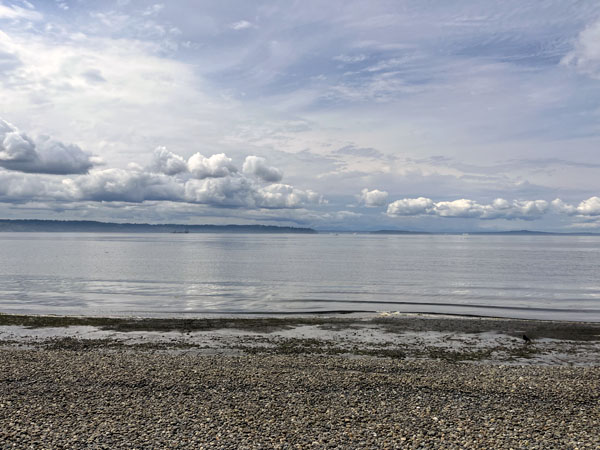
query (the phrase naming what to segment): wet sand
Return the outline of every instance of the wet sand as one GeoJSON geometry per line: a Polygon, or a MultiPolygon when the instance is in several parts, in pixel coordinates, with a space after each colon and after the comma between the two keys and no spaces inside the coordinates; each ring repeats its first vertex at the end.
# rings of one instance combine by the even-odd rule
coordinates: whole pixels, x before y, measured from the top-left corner
{"type": "Polygon", "coordinates": [[[544,321],[414,314],[381,313],[361,314],[290,316],[175,318],[150,318],[33,316],[0,314],[0,344],[4,347],[77,350],[106,349],[151,350],[205,354],[308,354],[391,357],[401,359],[432,359],[500,364],[600,365],[600,323],[544,321]],[[530,338],[530,343],[523,340],[523,334],[530,338]]]}

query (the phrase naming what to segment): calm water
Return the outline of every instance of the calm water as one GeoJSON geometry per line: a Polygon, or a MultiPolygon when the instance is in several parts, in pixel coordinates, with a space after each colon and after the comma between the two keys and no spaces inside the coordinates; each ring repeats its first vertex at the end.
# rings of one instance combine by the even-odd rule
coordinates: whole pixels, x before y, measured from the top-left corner
{"type": "Polygon", "coordinates": [[[0,233],[0,312],[16,312],[70,314],[122,314],[147,315],[274,312],[285,313],[348,310],[433,312],[535,318],[546,318],[600,321],[600,238],[562,236],[425,236],[334,235],[328,234],[304,235],[18,233],[0,233]]]}

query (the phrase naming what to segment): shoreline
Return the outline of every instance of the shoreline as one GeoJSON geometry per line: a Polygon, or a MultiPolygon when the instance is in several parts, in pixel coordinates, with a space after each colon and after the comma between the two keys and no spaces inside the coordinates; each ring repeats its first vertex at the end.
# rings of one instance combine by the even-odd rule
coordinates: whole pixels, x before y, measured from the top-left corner
{"type": "MultiPolygon", "coordinates": [[[[392,314],[404,316],[422,316],[460,318],[568,323],[592,323],[600,324],[599,310],[579,309],[507,306],[474,304],[457,304],[437,302],[379,301],[374,304],[398,308],[392,309],[330,309],[267,311],[240,310],[234,311],[163,310],[159,312],[149,311],[117,311],[110,313],[68,309],[63,311],[53,309],[38,311],[21,310],[17,309],[4,310],[0,309],[0,316],[35,317],[82,319],[117,319],[169,320],[178,319],[193,320],[197,319],[250,318],[339,317],[349,316],[358,317],[369,317],[385,314],[392,314]],[[425,309],[401,309],[405,306],[423,306],[425,309]],[[558,317],[563,313],[568,317],[563,319],[558,317]],[[452,309],[461,307],[464,311],[452,309]]],[[[363,301],[340,301],[340,303],[368,304],[363,301]]]]}
{"type": "Polygon", "coordinates": [[[600,441],[600,324],[500,319],[487,319],[391,314],[319,317],[297,317],[174,319],[91,318],[0,314],[0,447],[15,448],[216,448],[446,448],[453,449],[498,448],[599,448],[600,441]],[[522,341],[523,332],[533,340],[529,343],[522,341]]]}
{"type": "MultiPolygon", "coordinates": [[[[179,321],[183,322],[198,321],[243,320],[266,319],[298,321],[324,318],[334,320],[350,317],[356,319],[367,319],[379,317],[393,317],[401,319],[417,318],[462,319],[543,323],[592,325],[600,327],[600,321],[544,318],[514,317],[463,313],[418,311],[345,310],[317,310],[296,312],[290,311],[271,312],[249,311],[219,312],[184,312],[154,313],[150,312],[138,314],[130,313],[104,314],[72,314],[15,312],[0,311],[0,326],[18,322],[37,322],[37,326],[43,327],[46,320],[48,324],[53,322],[63,324],[67,326],[81,324],[85,322],[103,323],[107,324],[119,322],[179,321]]],[[[539,311],[554,311],[541,309],[539,311]]]]}
{"type": "Polygon", "coordinates": [[[0,347],[7,349],[23,348],[36,349],[157,351],[215,355],[311,355],[359,357],[384,357],[400,359],[424,359],[484,364],[525,365],[567,365],[600,366],[600,323],[544,320],[495,318],[447,315],[403,313],[354,313],[350,314],[272,315],[250,316],[229,315],[191,318],[182,317],[164,318],[64,316],[0,314],[0,347]],[[524,341],[523,334],[531,340],[524,341]]]}

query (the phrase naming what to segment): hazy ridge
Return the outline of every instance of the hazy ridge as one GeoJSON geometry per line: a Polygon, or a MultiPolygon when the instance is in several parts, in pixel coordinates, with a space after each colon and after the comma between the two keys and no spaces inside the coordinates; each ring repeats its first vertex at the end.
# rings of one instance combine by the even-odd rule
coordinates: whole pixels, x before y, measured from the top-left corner
{"type": "Polygon", "coordinates": [[[0,232],[99,232],[166,233],[213,233],[217,232],[228,233],[317,233],[312,229],[308,228],[262,225],[195,225],[171,224],[124,223],[100,222],[96,221],[58,220],[14,220],[0,219],[0,232]]]}
{"type": "Polygon", "coordinates": [[[0,219],[0,232],[109,232],[132,233],[290,233],[315,234],[319,232],[328,233],[359,233],[389,235],[527,235],[534,235],[600,236],[600,233],[582,232],[573,232],[569,233],[528,230],[481,231],[440,231],[436,232],[386,229],[371,231],[316,230],[311,228],[268,225],[236,225],[232,224],[222,225],[203,224],[197,225],[173,224],[125,223],[106,222],[83,220],[54,220],[32,219],[0,219]]]}

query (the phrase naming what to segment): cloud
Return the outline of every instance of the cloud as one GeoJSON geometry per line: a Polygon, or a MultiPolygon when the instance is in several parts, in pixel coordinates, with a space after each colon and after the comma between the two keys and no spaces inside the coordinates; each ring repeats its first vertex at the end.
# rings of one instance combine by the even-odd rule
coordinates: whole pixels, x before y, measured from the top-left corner
{"type": "Polygon", "coordinates": [[[324,95],[324,99],[339,101],[356,102],[394,103],[400,96],[407,96],[422,93],[424,93],[427,87],[407,82],[399,73],[393,72],[386,72],[384,73],[377,73],[370,77],[366,78],[351,78],[336,85],[332,85],[324,95]]]}
{"type": "Polygon", "coordinates": [[[244,174],[255,176],[266,182],[277,182],[281,180],[283,176],[282,171],[272,166],[268,166],[266,161],[263,157],[252,156],[247,156],[243,164],[242,170],[244,174]]]}
{"type": "Polygon", "coordinates": [[[577,209],[575,206],[567,204],[562,200],[558,198],[551,202],[550,206],[552,210],[560,214],[563,214],[572,215],[576,213],[577,209]]]}
{"type": "Polygon", "coordinates": [[[211,178],[203,180],[190,180],[185,183],[185,199],[189,202],[220,206],[275,209],[296,209],[312,204],[319,204],[324,202],[322,196],[310,190],[301,190],[285,184],[274,184],[259,188],[250,180],[241,174],[220,178],[211,178]]]}
{"type": "Polygon", "coordinates": [[[62,143],[44,136],[35,141],[10,123],[0,119],[0,166],[10,170],[29,173],[56,174],[62,175],[69,174],[81,174],[86,173],[100,160],[92,155],[85,152],[77,146],[62,143]]]}
{"type": "Polygon", "coordinates": [[[241,20],[230,24],[229,27],[230,28],[237,31],[237,30],[241,30],[251,28],[255,26],[250,22],[245,20],[241,20]]]}
{"type": "Polygon", "coordinates": [[[363,54],[351,55],[342,54],[332,58],[336,61],[342,62],[348,64],[352,64],[364,61],[367,59],[367,56],[363,54]]]}
{"type": "Polygon", "coordinates": [[[189,158],[188,163],[188,168],[192,175],[197,179],[225,177],[237,172],[237,168],[233,165],[232,160],[222,153],[213,155],[207,158],[198,152],[189,158]]]}
{"type": "Polygon", "coordinates": [[[155,174],[142,171],[111,168],[90,173],[89,175],[63,180],[63,184],[71,199],[77,201],[87,200],[107,202],[120,201],[137,203],[152,200],[184,201],[184,189],[182,185],[172,178],[162,174],[155,174]]]}
{"type": "Polygon", "coordinates": [[[325,202],[322,196],[311,190],[303,190],[297,189],[292,186],[285,184],[274,184],[261,188],[258,192],[258,205],[265,208],[299,208],[308,204],[323,204],[325,202]]]}
{"type": "Polygon", "coordinates": [[[443,217],[480,217],[482,214],[483,207],[472,200],[464,199],[459,199],[454,201],[442,202],[435,203],[433,212],[437,215],[443,217]]]}
{"type": "MultiPolygon", "coordinates": [[[[265,184],[264,176],[259,182],[253,171],[248,174],[239,172],[230,158],[223,154],[213,155],[207,158],[195,153],[187,162],[180,156],[169,151],[163,146],[155,150],[153,163],[146,168],[132,162],[127,169],[112,168],[92,171],[83,175],[74,175],[60,179],[53,176],[0,170],[0,203],[46,202],[50,201],[67,203],[90,202],[137,204],[148,202],[168,202],[206,205],[227,208],[241,208],[252,210],[300,209],[310,205],[318,205],[327,203],[321,195],[309,189],[299,189],[288,184],[274,183],[265,184]]],[[[20,143],[25,154],[32,145],[26,140],[20,143]]],[[[281,173],[277,168],[266,166],[272,175],[281,173]]],[[[263,163],[262,158],[250,157],[249,161],[263,163]]]]}
{"type": "Polygon", "coordinates": [[[41,20],[43,16],[39,12],[28,9],[25,9],[15,5],[7,6],[0,4],[0,19],[9,19],[14,20],[23,19],[35,21],[41,20]]]}
{"type": "Polygon", "coordinates": [[[592,216],[596,216],[600,215],[600,197],[595,196],[583,201],[579,204],[577,208],[577,212],[579,215],[592,216]]]}
{"type": "Polygon", "coordinates": [[[382,158],[384,155],[379,151],[374,148],[368,147],[357,147],[354,145],[347,145],[334,151],[335,154],[341,154],[360,157],[373,158],[375,159],[382,158]]]}
{"type": "Polygon", "coordinates": [[[397,200],[389,204],[387,210],[387,215],[392,216],[410,216],[428,214],[433,206],[433,201],[427,198],[420,197],[418,198],[406,198],[401,200],[397,200]]]}
{"type": "Polygon", "coordinates": [[[577,206],[566,203],[558,198],[551,202],[551,207],[554,212],[569,215],[571,216],[588,217],[600,216],[600,197],[594,196],[580,202],[577,206]]]}
{"type": "Polygon", "coordinates": [[[563,213],[569,215],[574,215],[586,217],[587,216],[600,216],[600,197],[594,196],[582,201],[576,206],[566,203],[559,199],[558,198],[551,202],[551,206],[553,210],[559,213],[563,213]]]}
{"type": "Polygon", "coordinates": [[[359,196],[359,201],[367,207],[372,207],[383,206],[387,203],[388,194],[386,191],[382,191],[375,189],[370,191],[366,188],[361,191],[361,193],[359,196]]]}
{"type": "Polygon", "coordinates": [[[0,74],[7,74],[16,69],[21,63],[20,59],[9,49],[3,48],[2,42],[0,38],[0,74]]]}
{"type": "Polygon", "coordinates": [[[536,220],[550,212],[561,215],[584,217],[591,217],[600,216],[600,197],[595,196],[582,201],[576,206],[569,204],[558,198],[549,203],[544,200],[516,200],[511,202],[500,198],[496,199],[490,204],[482,204],[469,199],[461,199],[450,201],[433,202],[431,199],[422,197],[418,198],[407,198],[389,203],[386,214],[391,217],[404,216],[434,216],[448,218],[475,218],[487,220],[496,219],[507,219],[536,220]]]}
{"type": "Polygon", "coordinates": [[[535,200],[531,201],[517,201],[513,202],[512,208],[508,208],[509,212],[505,217],[510,219],[513,218],[528,219],[527,220],[539,218],[547,212],[549,205],[547,201],[541,200],[535,200]]]}
{"type": "Polygon", "coordinates": [[[104,83],[107,81],[103,76],[100,70],[96,69],[88,69],[81,73],[82,78],[84,78],[88,83],[93,84],[104,83]]]}
{"type": "Polygon", "coordinates": [[[37,157],[35,149],[35,145],[31,139],[23,133],[21,133],[12,125],[5,121],[0,119],[0,137],[2,141],[0,149],[0,161],[24,162],[33,159],[37,157]]]}
{"type": "Polygon", "coordinates": [[[165,5],[163,4],[154,4],[142,12],[143,17],[144,16],[151,16],[155,15],[164,9],[165,5]]]}
{"type": "Polygon", "coordinates": [[[180,156],[171,152],[166,147],[162,146],[155,149],[153,162],[151,168],[154,172],[162,173],[168,175],[174,175],[188,171],[188,166],[186,161],[180,156]]]}
{"type": "Polygon", "coordinates": [[[540,218],[550,209],[547,201],[543,200],[521,201],[517,200],[510,202],[504,199],[496,199],[490,204],[481,204],[471,199],[461,199],[450,201],[433,202],[430,198],[418,197],[420,198],[407,198],[389,203],[387,211],[387,215],[392,217],[397,216],[408,216],[431,215],[446,218],[467,218],[492,219],[511,219],[534,220],[540,218]]]}
{"type": "Polygon", "coordinates": [[[0,202],[17,204],[30,202],[38,200],[53,201],[67,201],[71,199],[70,195],[65,189],[61,182],[54,177],[35,175],[17,172],[4,171],[0,170],[0,202]]]}
{"type": "Polygon", "coordinates": [[[600,21],[597,21],[586,28],[580,33],[573,49],[562,58],[561,62],[562,64],[573,68],[579,72],[594,78],[600,78],[600,21]]]}
{"type": "Polygon", "coordinates": [[[255,208],[256,204],[254,195],[255,191],[249,180],[244,177],[239,175],[217,178],[209,178],[201,180],[195,179],[190,180],[185,183],[185,200],[189,202],[196,203],[222,206],[255,208]]]}

